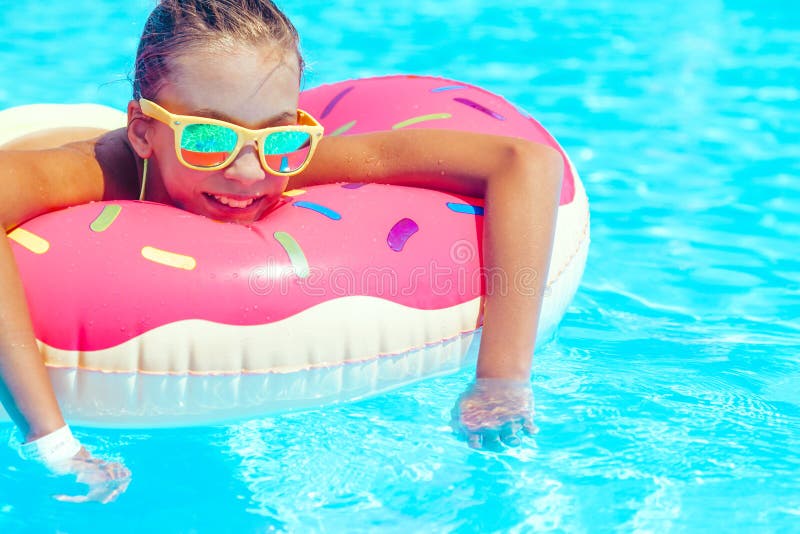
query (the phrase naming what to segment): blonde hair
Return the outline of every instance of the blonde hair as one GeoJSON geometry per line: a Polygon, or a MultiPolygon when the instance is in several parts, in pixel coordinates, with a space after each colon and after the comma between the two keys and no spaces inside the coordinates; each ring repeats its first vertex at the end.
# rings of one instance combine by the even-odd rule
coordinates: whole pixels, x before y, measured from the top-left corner
{"type": "Polygon", "coordinates": [[[234,44],[269,44],[281,47],[297,56],[301,75],[305,64],[299,49],[299,37],[296,29],[283,12],[270,0],[161,0],[146,22],[138,47],[133,82],[133,97],[154,99],[170,71],[170,59],[190,48],[206,49],[234,44]]]}

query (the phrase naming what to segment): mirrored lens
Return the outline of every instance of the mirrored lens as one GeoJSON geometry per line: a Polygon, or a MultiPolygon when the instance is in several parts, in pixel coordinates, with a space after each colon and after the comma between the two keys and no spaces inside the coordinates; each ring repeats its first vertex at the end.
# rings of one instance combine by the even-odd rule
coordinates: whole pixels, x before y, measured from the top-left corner
{"type": "Polygon", "coordinates": [[[272,170],[279,173],[289,173],[300,169],[309,157],[311,146],[311,134],[304,132],[290,131],[278,132],[267,135],[264,141],[264,158],[268,167],[272,170]]]}
{"type": "Polygon", "coordinates": [[[224,126],[209,124],[191,124],[184,128],[181,138],[181,153],[185,161],[192,165],[200,167],[213,167],[223,163],[234,149],[237,143],[237,133],[224,126]]]}

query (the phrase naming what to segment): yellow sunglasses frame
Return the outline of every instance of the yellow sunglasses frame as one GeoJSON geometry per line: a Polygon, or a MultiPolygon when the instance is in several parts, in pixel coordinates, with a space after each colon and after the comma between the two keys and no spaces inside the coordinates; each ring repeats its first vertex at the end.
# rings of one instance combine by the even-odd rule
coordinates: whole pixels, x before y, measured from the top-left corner
{"type": "Polygon", "coordinates": [[[245,145],[256,141],[258,155],[263,169],[273,175],[285,177],[293,176],[303,171],[309,164],[314,154],[319,140],[323,137],[324,127],[312,116],[301,109],[297,110],[298,125],[271,127],[255,130],[217,119],[186,115],[180,115],[171,113],[156,103],[144,98],[140,98],[139,103],[142,113],[170,127],[174,133],[174,143],[177,159],[186,167],[194,170],[207,171],[215,171],[226,167],[234,160],[245,145]],[[237,143],[229,156],[221,164],[210,167],[204,167],[193,165],[185,161],[181,152],[181,138],[183,130],[188,126],[195,124],[210,124],[226,127],[234,131],[237,135],[237,143]],[[284,131],[309,133],[310,146],[309,153],[305,161],[299,168],[289,172],[281,172],[273,170],[267,163],[263,140],[270,134],[284,131]]]}

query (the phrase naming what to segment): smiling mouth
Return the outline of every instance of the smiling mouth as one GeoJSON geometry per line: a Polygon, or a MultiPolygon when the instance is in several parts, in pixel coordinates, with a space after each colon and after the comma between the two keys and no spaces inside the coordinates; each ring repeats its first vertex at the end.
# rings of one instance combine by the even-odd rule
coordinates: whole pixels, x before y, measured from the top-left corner
{"type": "Polygon", "coordinates": [[[262,196],[245,198],[236,198],[227,196],[208,193],[203,193],[209,198],[219,203],[231,208],[242,209],[246,208],[253,204],[254,202],[263,198],[262,196]]]}

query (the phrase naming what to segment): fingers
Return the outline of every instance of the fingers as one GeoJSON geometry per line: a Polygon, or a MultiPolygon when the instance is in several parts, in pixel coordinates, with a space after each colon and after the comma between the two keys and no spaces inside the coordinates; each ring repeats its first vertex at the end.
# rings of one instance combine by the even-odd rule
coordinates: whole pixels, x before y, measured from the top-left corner
{"type": "Polygon", "coordinates": [[[70,470],[76,478],[77,482],[90,486],[87,495],[67,495],[63,494],[55,495],[55,499],[61,502],[81,503],[90,502],[98,502],[104,504],[110,503],[125,491],[130,483],[131,473],[123,464],[116,462],[107,462],[86,454],[77,455],[71,462],[70,470]]]}
{"type": "Polygon", "coordinates": [[[519,447],[522,443],[521,435],[530,437],[538,433],[538,428],[529,418],[524,418],[507,422],[498,429],[494,428],[482,428],[474,430],[467,430],[462,426],[459,433],[462,437],[465,437],[469,447],[478,450],[490,450],[497,451],[501,450],[505,447],[519,447]]]}
{"type": "Polygon", "coordinates": [[[113,485],[115,486],[100,502],[103,504],[107,504],[113,501],[121,494],[125,492],[130,482],[130,479],[127,479],[118,484],[113,485]]]}
{"type": "Polygon", "coordinates": [[[126,490],[130,482],[130,479],[104,484],[90,488],[90,491],[85,495],[68,495],[64,494],[54,495],[54,499],[63,502],[77,503],[96,502],[103,504],[107,504],[113,501],[126,490]]]}
{"type": "Polygon", "coordinates": [[[539,430],[538,426],[529,418],[526,418],[523,423],[523,431],[527,436],[531,437],[538,434],[539,430]]]}
{"type": "Polygon", "coordinates": [[[478,450],[482,448],[482,435],[479,433],[471,433],[467,435],[467,442],[469,447],[473,449],[478,449],[478,450]]]}
{"type": "Polygon", "coordinates": [[[61,502],[80,503],[84,503],[89,501],[88,495],[69,496],[69,495],[61,494],[59,495],[54,495],[54,499],[61,502]]]}
{"type": "Polygon", "coordinates": [[[479,379],[459,397],[452,411],[452,425],[457,434],[466,439],[469,446],[474,449],[493,450],[501,450],[505,447],[516,447],[521,444],[523,436],[533,436],[539,431],[533,422],[533,398],[530,383],[495,379],[479,379]]]}
{"type": "Polygon", "coordinates": [[[498,451],[503,449],[502,444],[498,432],[489,430],[486,431],[470,433],[467,441],[470,448],[477,450],[498,451]]]}
{"type": "Polygon", "coordinates": [[[116,463],[105,464],[103,470],[107,476],[111,480],[116,480],[129,479],[131,475],[130,470],[122,464],[114,462],[116,463]]]}
{"type": "Polygon", "coordinates": [[[499,437],[503,444],[510,447],[515,447],[520,445],[521,441],[518,435],[523,426],[519,421],[510,421],[501,428],[499,433],[499,437]]]}

